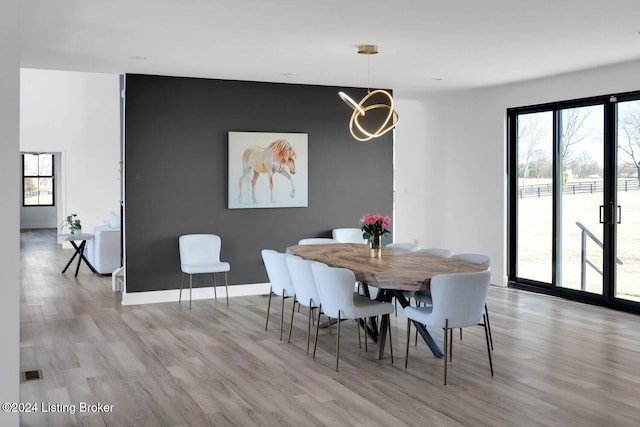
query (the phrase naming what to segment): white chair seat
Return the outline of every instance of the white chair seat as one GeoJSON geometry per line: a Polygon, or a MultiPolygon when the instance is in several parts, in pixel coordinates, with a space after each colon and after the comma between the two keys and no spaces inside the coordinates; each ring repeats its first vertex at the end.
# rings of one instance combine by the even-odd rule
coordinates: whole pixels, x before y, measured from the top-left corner
{"type": "Polygon", "coordinates": [[[394,307],[392,303],[386,302],[382,303],[360,294],[354,292],[353,305],[353,313],[346,309],[342,310],[346,318],[363,318],[374,317],[378,315],[389,314],[394,312],[394,307]]]}
{"type": "Polygon", "coordinates": [[[226,272],[230,271],[230,264],[226,262],[218,262],[220,263],[204,264],[193,265],[185,264],[181,264],[181,268],[184,273],[191,274],[199,274],[217,272],[226,272]]]}

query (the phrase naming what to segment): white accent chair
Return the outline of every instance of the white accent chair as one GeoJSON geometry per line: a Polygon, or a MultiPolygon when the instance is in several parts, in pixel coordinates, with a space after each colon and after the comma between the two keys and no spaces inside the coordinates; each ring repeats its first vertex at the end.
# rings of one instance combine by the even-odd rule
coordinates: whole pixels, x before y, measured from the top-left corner
{"type": "Polygon", "coordinates": [[[320,298],[311,268],[313,261],[305,260],[297,256],[291,255],[286,255],[286,263],[289,270],[291,281],[295,292],[291,315],[291,324],[289,332],[288,342],[292,341],[291,340],[293,320],[295,309],[295,302],[308,308],[307,348],[307,354],[309,354],[311,324],[314,310],[320,308],[320,298]]]}
{"type": "Polygon", "coordinates": [[[430,327],[444,329],[444,385],[447,385],[447,365],[451,361],[452,347],[452,329],[479,325],[484,324],[486,343],[491,373],[493,377],[493,370],[488,330],[486,324],[483,308],[486,302],[491,275],[490,271],[437,275],[431,279],[431,289],[433,305],[422,307],[405,307],[403,311],[408,320],[407,329],[407,341],[405,357],[405,369],[407,368],[408,360],[411,320],[415,321],[430,327]]]}
{"type": "Polygon", "coordinates": [[[306,245],[325,244],[330,244],[341,243],[336,240],[331,238],[306,238],[298,241],[298,245],[306,245]]]}
{"type": "Polygon", "coordinates": [[[420,245],[416,243],[400,242],[402,243],[393,243],[386,245],[386,247],[391,248],[402,250],[411,251],[416,251],[420,249],[420,245]]]}
{"type": "Polygon", "coordinates": [[[224,272],[225,278],[226,300],[227,306],[229,305],[228,296],[228,280],[227,273],[230,269],[230,263],[220,261],[221,241],[219,236],[212,234],[188,234],[179,237],[179,245],[181,268],[182,273],[180,290],[179,303],[181,299],[184,278],[184,274],[189,274],[189,284],[190,290],[189,309],[191,309],[192,297],[192,279],[194,274],[212,274],[213,280],[214,297],[217,301],[216,282],[215,273],[219,273],[224,272]]]}
{"type": "MultiPolygon", "coordinates": [[[[336,371],[338,371],[339,359],[340,329],[341,319],[355,319],[358,326],[358,337],[360,338],[359,320],[380,315],[388,315],[394,311],[392,303],[375,301],[363,296],[354,294],[353,287],[355,280],[354,272],[347,269],[330,267],[324,264],[314,262],[311,267],[320,298],[321,304],[320,310],[330,317],[337,319],[336,358],[336,371]]],[[[320,316],[318,316],[318,324],[316,324],[316,337],[314,347],[314,358],[316,353],[318,334],[318,329],[320,316]]],[[[390,321],[389,326],[389,339],[391,355],[391,361],[393,364],[393,357],[390,321]]],[[[366,328],[365,330],[365,351],[366,349],[366,328]]]]}
{"type": "Polygon", "coordinates": [[[363,238],[363,231],[359,228],[338,228],[332,230],[332,237],[336,240],[341,243],[353,243],[366,244],[369,242],[363,238]]]}
{"type": "Polygon", "coordinates": [[[294,297],[294,307],[295,305],[295,290],[293,286],[286,261],[286,254],[268,249],[263,249],[261,253],[265,267],[270,283],[270,288],[265,329],[267,331],[272,294],[275,294],[282,297],[281,317],[280,328],[280,340],[282,340],[283,331],[284,311],[285,299],[294,297]]]}

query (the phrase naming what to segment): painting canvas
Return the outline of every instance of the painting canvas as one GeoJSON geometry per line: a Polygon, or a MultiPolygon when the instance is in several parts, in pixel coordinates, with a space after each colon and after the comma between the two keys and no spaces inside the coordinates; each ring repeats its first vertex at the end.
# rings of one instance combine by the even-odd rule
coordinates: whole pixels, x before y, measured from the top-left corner
{"type": "Polygon", "coordinates": [[[308,207],[308,135],[304,133],[233,132],[229,132],[228,141],[228,207],[232,209],[257,208],[308,207]]]}

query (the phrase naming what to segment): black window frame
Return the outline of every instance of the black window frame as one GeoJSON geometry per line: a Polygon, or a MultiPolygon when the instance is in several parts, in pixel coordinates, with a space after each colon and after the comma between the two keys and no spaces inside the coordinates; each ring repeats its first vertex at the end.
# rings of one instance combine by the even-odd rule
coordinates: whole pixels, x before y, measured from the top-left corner
{"type": "Polygon", "coordinates": [[[22,163],[22,207],[52,207],[56,205],[56,196],[55,173],[55,154],[47,152],[40,153],[30,152],[21,152],[22,163]],[[39,203],[37,204],[26,204],[26,188],[25,183],[26,179],[30,179],[32,178],[38,179],[43,178],[50,178],[52,182],[52,200],[50,204],[39,203]],[[51,175],[25,175],[25,155],[42,155],[46,154],[51,156],[51,175]]]}
{"type": "MultiPolygon", "coordinates": [[[[517,168],[518,164],[516,147],[517,141],[517,115],[550,111],[554,116],[554,151],[558,148],[559,110],[604,104],[604,139],[614,140],[616,132],[616,112],[615,103],[640,99],[640,91],[618,93],[511,108],[507,108],[507,178],[508,182],[507,199],[507,286],[514,288],[561,297],[576,301],[610,308],[640,314],[640,303],[614,298],[612,286],[615,282],[615,270],[608,265],[604,265],[604,274],[608,281],[608,287],[603,284],[603,295],[596,295],[557,286],[555,282],[557,275],[557,245],[552,246],[552,283],[546,283],[517,276],[517,240],[517,168]]],[[[608,233],[609,228],[605,228],[605,251],[612,252],[611,246],[615,247],[615,236],[608,233]]],[[[556,236],[557,227],[556,204],[558,188],[554,188],[553,201],[553,235],[556,236]]],[[[605,166],[616,162],[616,158],[610,156],[610,151],[605,148],[605,166]]],[[[609,167],[605,174],[611,183],[615,180],[615,167],[609,167]]],[[[604,188],[606,199],[615,199],[615,192],[612,187],[604,188]]],[[[554,171],[558,168],[556,152],[553,161],[554,171]]]]}

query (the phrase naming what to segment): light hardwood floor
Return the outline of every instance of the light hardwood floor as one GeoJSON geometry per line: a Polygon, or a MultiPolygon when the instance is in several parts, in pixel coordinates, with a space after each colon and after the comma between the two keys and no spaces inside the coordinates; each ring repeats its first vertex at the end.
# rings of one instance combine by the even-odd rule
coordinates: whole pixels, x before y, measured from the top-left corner
{"type": "Polygon", "coordinates": [[[463,341],[454,340],[454,359],[449,369],[448,386],[442,386],[443,360],[434,358],[423,343],[410,349],[409,370],[404,369],[406,319],[391,316],[395,364],[387,357],[377,361],[375,351],[359,351],[355,323],[346,321],[342,328],[340,372],[334,372],[335,336],[321,330],[317,359],[306,355],[306,311],[295,314],[292,344],[279,340],[279,299],[274,298],[268,332],[263,331],[268,298],[260,296],[232,298],[228,309],[223,299],[194,301],[192,312],[186,304],[171,303],[122,307],[119,294],[111,292],[110,277],[91,274],[84,265],[77,279],[70,270],[63,276],[60,271],[72,253],[55,245],[55,230],[22,232],[21,371],[41,369],[44,378],[21,383],[21,402],[76,405],[77,411],[81,402],[114,405],[112,413],[23,413],[21,423],[26,426],[256,426],[285,426],[318,425],[347,426],[634,426],[640,425],[640,317],[629,314],[510,289],[491,288],[489,302],[494,344],[494,378],[490,376],[482,327],[466,329],[463,341]]]}

